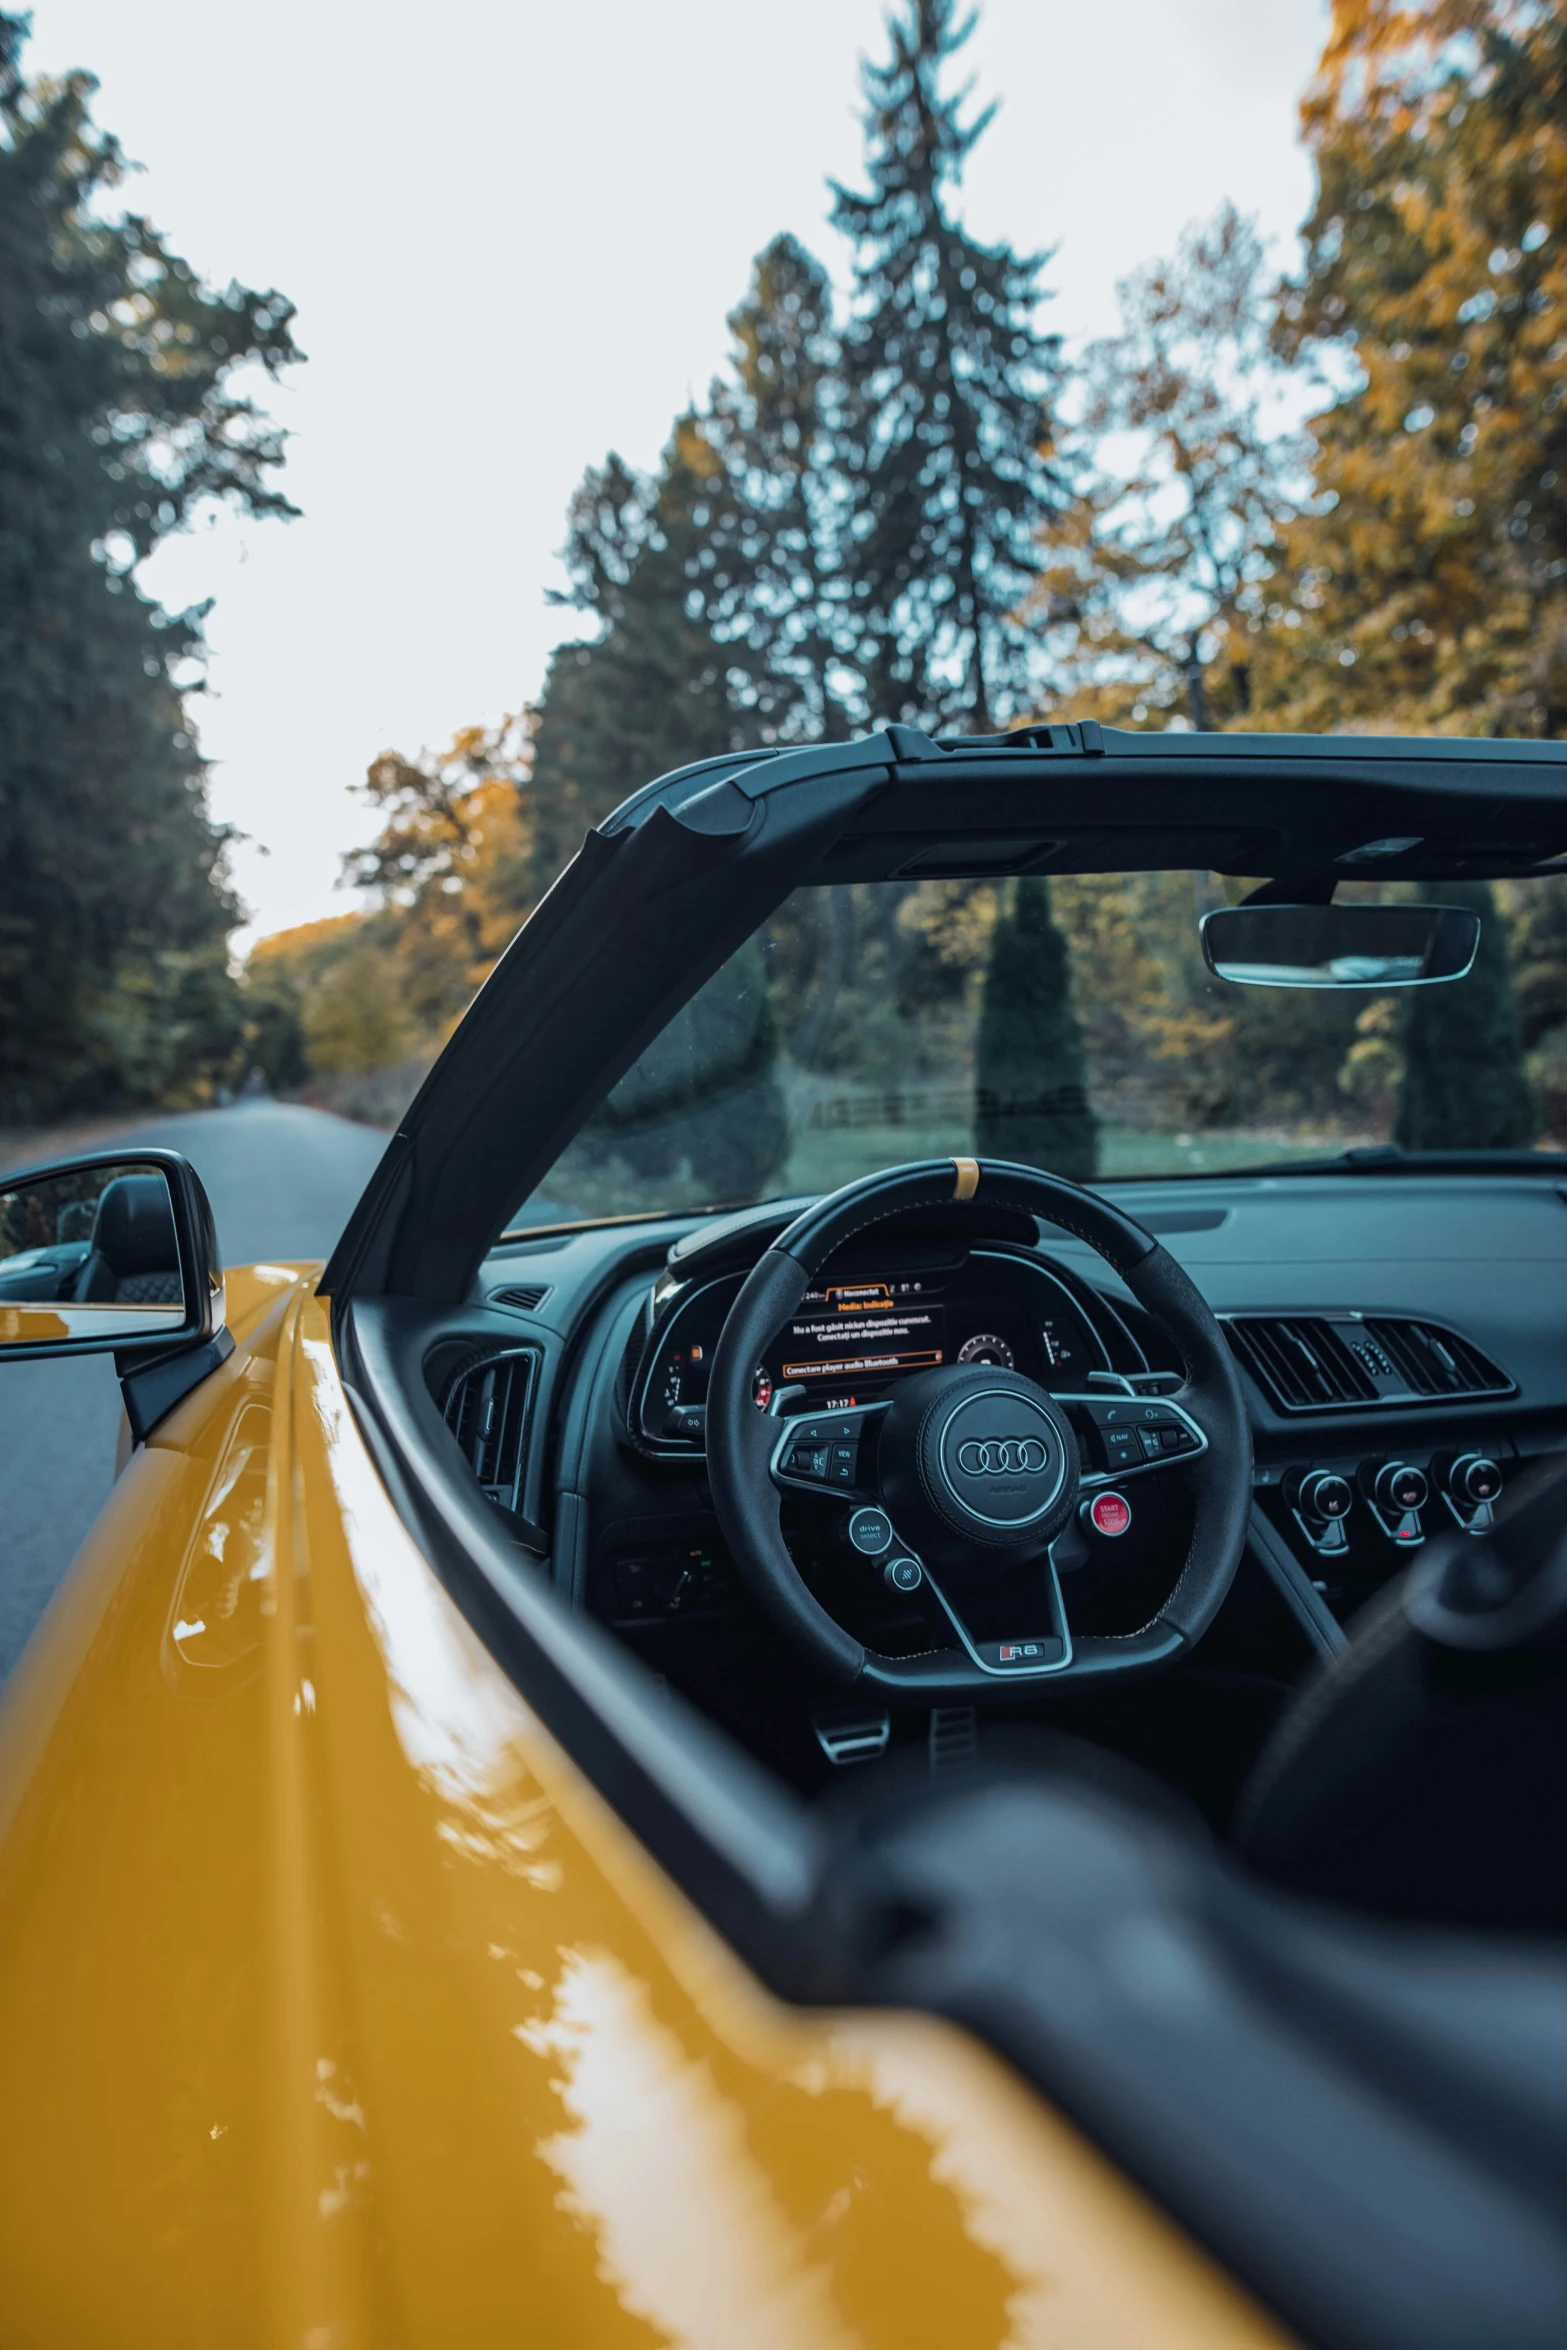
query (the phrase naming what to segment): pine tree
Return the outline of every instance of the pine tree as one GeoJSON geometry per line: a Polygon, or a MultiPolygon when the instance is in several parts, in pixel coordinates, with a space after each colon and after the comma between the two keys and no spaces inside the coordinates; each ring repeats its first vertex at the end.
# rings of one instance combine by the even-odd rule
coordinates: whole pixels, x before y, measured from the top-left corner
{"type": "MultiPolygon", "coordinates": [[[[541,894],[579,847],[584,833],[638,786],[681,765],[761,738],[761,714],[731,692],[726,650],[715,633],[727,593],[735,530],[730,478],[699,418],[679,419],[658,479],[644,483],[616,457],[586,478],[573,503],[567,551],[574,603],[598,619],[598,638],[561,647],[552,658],[536,722],[530,802],[534,894],[541,894]]],[[[778,1041],[755,948],[730,963],[687,1005],[587,1124],[573,1152],[582,1167],[615,1158],[644,1182],[687,1167],[692,1199],[708,1204],[755,1197],[783,1156],[788,1131],[776,1068],[778,1041]]]]}
{"type": "Polygon", "coordinates": [[[1514,967],[1514,989],[1526,1050],[1534,1050],[1549,1033],[1558,1032],[1558,1048],[1567,1041],[1567,893],[1560,879],[1542,877],[1499,884],[1496,894],[1505,922],[1514,967]]]}
{"type": "Polygon", "coordinates": [[[1286,300],[1279,335],[1286,354],[1328,354],[1345,393],[1315,421],[1317,501],[1285,534],[1268,635],[1259,640],[1260,698],[1270,725],[1567,734],[1567,11],[1558,0],[1435,0],[1417,10],[1390,0],[1336,0],[1321,67],[1302,107],[1304,132],[1318,169],[1318,197],[1305,228],[1305,275],[1286,300]]]}
{"type": "Polygon", "coordinates": [[[668,1198],[668,1178],[684,1173],[692,1202],[710,1205],[742,1204],[760,1196],[785,1161],[789,1140],[787,1112],[777,1071],[778,1038],[761,949],[755,939],[746,942],[653,1041],[585,1125],[573,1152],[587,1166],[617,1158],[641,1181],[663,1186],[653,1197],[668,1198]]]}
{"type": "Polygon", "coordinates": [[[721,463],[695,416],[678,419],[659,476],[649,483],[613,455],[586,476],[571,504],[565,557],[573,585],[562,600],[594,616],[598,636],[561,645],[552,656],[537,714],[532,786],[533,895],[540,895],[579,848],[584,834],[640,785],[681,765],[757,738],[731,707],[722,652],[710,623],[718,564],[712,526],[729,493],[721,463]]]}
{"type": "Polygon", "coordinates": [[[1395,1134],[1396,1143],[1408,1150],[1499,1149],[1529,1146],[1539,1133],[1539,1111],[1524,1066],[1522,1029],[1515,998],[1507,939],[1488,883],[1452,883],[1430,886],[1421,893],[1432,901],[1465,907],[1481,917],[1481,935],[1474,966],[1466,978],[1412,991],[1404,1024],[1404,1067],[1395,1134]]]}
{"type": "Polygon", "coordinates": [[[1090,1181],[1097,1168],[1097,1122],[1089,1103],[1083,1038],[1073,1004],[1068,946],[1053,918],[1048,880],[1024,877],[1017,882],[1012,908],[997,919],[991,942],[976,1047],[975,1138],[979,1154],[1034,1164],[1079,1181],[1090,1181]]]}
{"type": "Polygon", "coordinates": [[[842,394],[831,288],[824,268],[791,236],[781,235],[758,256],[748,294],[728,319],[733,339],[732,378],[715,383],[704,431],[724,466],[729,493],[708,527],[714,554],[711,609],[714,632],[725,648],[728,693],[739,708],[752,714],[762,739],[847,739],[853,682],[843,662],[849,639],[841,548],[846,500],[833,437],[842,394]]]}
{"type": "Polygon", "coordinates": [[[835,184],[834,221],[856,247],[855,296],[843,346],[847,405],[841,455],[852,493],[848,559],[853,626],[872,717],[933,724],[960,719],[980,733],[1029,703],[1034,649],[1017,613],[1040,566],[1035,542],[1063,494],[1048,459],[1050,408],[1062,374],[1057,341],[1037,326],[1043,258],[977,242],[950,217],[953,191],[994,110],[962,120],[966,91],[946,94],[942,77],[973,29],[954,0],[902,0],[889,19],[890,58],[865,70],[868,188],[859,193],[835,184]]]}
{"type": "Polygon", "coordinates": [[[237,1048],[239,1009],[227,975],[225,936],[238,917],[205,796],[205,774],[171,673],[201,651],[201,613],[166,614],[137,587],[134,567],[205,498],[220,497],[260,516],[294,511],[267,479],[282,459],[282,439],[229,384],[235,368],[254,360],[273,373],[298,356],[290,336],[291,305],[274,293],[211,292],[143,219],[101,220],[97,200],[123,177],[119,148],[91,122],[89,76],[28,86],[19,69],[25,22],[0,14],[0,1008],[0,1118],[31,1119],[152,1096],[218,1070],[237,1048]]]}

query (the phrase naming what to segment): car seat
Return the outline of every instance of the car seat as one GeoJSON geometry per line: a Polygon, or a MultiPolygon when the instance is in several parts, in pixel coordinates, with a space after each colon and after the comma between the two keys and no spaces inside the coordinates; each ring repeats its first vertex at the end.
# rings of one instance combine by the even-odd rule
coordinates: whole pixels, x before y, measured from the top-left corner
{"type": "Polygon", "coordinates": [[[90,1249],[77,1276],[73,1297],[77,1303],[182,1304],[184,1295],[168,1184],[162,1174],[123,1175],[111,1181],[99,1198],[93,1224],[90,1249]]]}

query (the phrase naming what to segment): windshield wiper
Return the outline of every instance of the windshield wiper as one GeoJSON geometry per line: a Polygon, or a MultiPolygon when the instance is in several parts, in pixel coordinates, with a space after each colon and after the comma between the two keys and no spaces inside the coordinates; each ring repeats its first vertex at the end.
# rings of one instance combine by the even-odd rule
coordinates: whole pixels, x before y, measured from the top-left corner
{"type": "Polygon", "coordinates": [[[1526,1149],[1467,1149],[1407,1151],[1394,1144],[1356,1147],[1324,1156],[1267,1163],[1234,1170],[1237,1174],[1273,1176],[1341,1172],[1385,1174],[1490,1173],[1558,1174],[1567,1172],[1567,1152],[1526,1149]]]}

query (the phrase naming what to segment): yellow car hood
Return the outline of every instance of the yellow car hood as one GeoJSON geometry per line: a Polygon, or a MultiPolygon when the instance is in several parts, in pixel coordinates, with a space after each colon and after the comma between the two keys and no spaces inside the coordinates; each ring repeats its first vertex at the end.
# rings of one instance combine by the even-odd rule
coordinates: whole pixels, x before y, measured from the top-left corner
{"type": "Polygon", "coordinates": [[[961,2350],[1005,2343],[1063,2350],[1257,2350],[1282,2338],[1242,2295],[1004,2065],[954,2029],[923,2019],[794,2011],[769,1996],[670,1885],[536,1720],[456,1610],[395,1514],[350,1416],[310,1269],[261,1266],[227,1276],[236,1352],[135,1454],[0,1703],[0,2345],[319,2350],[405,2345],[692,2345],[707,2350],[961,2350]]]}

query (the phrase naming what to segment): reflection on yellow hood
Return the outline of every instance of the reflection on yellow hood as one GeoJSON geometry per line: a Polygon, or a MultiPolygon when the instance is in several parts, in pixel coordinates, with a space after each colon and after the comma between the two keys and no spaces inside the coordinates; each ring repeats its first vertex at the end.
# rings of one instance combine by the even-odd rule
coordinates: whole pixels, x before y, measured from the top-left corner
{"type": "Polygon", "coordinates": [[[345,1406],[322,1305],[293,1268],[262,1267],[228,1277],[236,1351],[136,1454],[0,1705],[0,2307],[6,2344],[339,2350],[404,2345],[840,2350],[1262,2350],[1277,2333],[1035,2095],[955,2030],[921,2019],[794,2012],[766,1994],[667,1881],[543,1729],[463,1621],[393,1512],[345,1406]]]}

